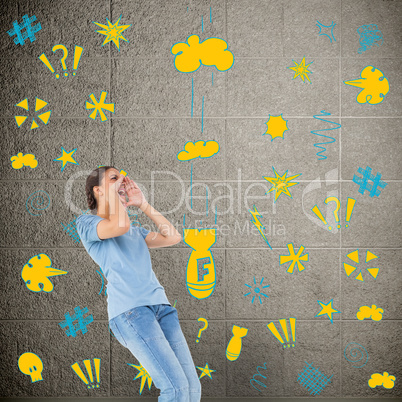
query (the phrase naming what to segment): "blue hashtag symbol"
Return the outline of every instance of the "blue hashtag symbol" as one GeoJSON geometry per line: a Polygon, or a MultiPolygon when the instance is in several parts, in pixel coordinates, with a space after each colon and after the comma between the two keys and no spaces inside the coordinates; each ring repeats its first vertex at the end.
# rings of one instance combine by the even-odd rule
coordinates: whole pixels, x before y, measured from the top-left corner
{"type": "Polygon", "coordinates": [[[369,197],[379,196],[381,192],[378,187],[383,189],[388,184],[381,180],[381,175],[377,172],[376,176],[371,174],[372,170],[371,168],[367,166],[366,169],[358,168],[358,173],[362,174],[362,178],[356,175],[353,176],[353,182],[360,185],[359,189],[359,193],[364,194],[365,190],[369,191],[369,197]],[[369,180],[373,182],[372,184],[367,183],[369,180]]]}
{"type": "Polygon", "coordinates": [[[82,334],[86,334],[87,330],[86,326],[93,321],[93,317],[94,316],[90,315],[83,319],[84,314],[88,313],[88,309],[86,306],[82,311],[78,305],[74,310],[75,312],[72,317],[68,312],[65,315],[65,321],[60,322],[59,325],[62,329],[68,327],[67,332],[66,330],[66,335],[76,337],[78,331],[82,330],[82,334]],[[78,320],[78,324],[74,325],[74,321],[78,320]]]}
{"type": "Polygon", "coordinates": [[[29,39],[31,43],[36,40],[35,33],[42,29],[41,24],[39,23],[33,26],[32,24],[36,19],[35,15],[29,18],[27,14],[22,17],[23,22],[20,26],[16,19],[13,23],[13,28],[7,31],[8,35],[11,37],[15,35],[17,36],[14,39],[14,43],[18,45],[18,44],[23,45],[26,39],[29,39]]]}

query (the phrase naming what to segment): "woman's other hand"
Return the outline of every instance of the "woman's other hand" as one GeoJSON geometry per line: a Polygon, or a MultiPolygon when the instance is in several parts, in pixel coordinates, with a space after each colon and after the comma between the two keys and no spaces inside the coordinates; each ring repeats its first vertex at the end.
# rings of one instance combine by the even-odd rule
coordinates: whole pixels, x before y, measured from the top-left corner
{"type": "Polygon", "coordinates": [[[128,202],[124,204],[125,207],[132,206],[139,207],[145,202],[146,202],[145,198],[142,192],[139,188],[137,184],[127,176],[125,178],[125,188],[128,199],[128,202]]]}

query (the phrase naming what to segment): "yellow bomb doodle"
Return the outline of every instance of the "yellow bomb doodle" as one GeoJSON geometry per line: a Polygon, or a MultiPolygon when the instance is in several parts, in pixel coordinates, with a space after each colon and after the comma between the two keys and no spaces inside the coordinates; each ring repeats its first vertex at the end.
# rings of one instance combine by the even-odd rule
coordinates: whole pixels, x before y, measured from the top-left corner
{"type": "Polygon", "coordinates": [[[226,351],[226,356],[228,360],[233,361],[237,360],[240,354],[242,347],[242,338],[246,336],[248,332],[248,329],[240,326],[233,325],[232,330],[233,335],[228,344],[226,351]]]}
{"type": "Polygon", "coordinates": [[[186,273],[187,283],[187,289],[192,296],[198,299],[203,299],[209,297],[213,292],[215,287],[216,277],[215,266],[213,256],[209,249],[216,242],[216,229],[203,229],[194,228],[190,229],[183,229],[183,240],[187,245],[193,249],[188,261],[186,273]]]}

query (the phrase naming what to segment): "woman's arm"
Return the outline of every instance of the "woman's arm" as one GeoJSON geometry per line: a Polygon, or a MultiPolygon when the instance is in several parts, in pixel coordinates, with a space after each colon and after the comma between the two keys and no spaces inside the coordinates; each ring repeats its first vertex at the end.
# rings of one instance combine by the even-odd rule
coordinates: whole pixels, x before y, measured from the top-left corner
{"type": "Polygon", "coordinates": [[[182,236],[180,234],[172,224],[160,213],[151,206],[145,199],[139,208],[158,226],[159,232],[151,232],[146,236],[145,241],[149,249],[150,248],[165,247],[173,245],[178,243],[182,240],[182,236]]]}

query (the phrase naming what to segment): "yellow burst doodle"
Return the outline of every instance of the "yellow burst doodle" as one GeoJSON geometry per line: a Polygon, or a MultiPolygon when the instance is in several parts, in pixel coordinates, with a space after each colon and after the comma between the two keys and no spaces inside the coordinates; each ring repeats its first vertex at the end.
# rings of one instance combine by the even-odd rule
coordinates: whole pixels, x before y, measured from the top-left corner
{"type": "Polygon", "coordinates": [[[133,380],[136,380],[137,378],[141,378],[140,390],[140,394],[142,394],[142,392],[146,382],[147,382],[148,388],[150,391],[152,384],[152,379],[147,370],[143,367],[141,363],[138,365],[131,364],[127,363],[128,365],[133,367],[137,369],[139,372],[133,380]]]}
{"type": "Polygon", "coordinates": [[[356,101],[362,104],[366,103],[373,104],[377,104],[382,102],[389,91],[389,82],[382,72],[382,71],[372,66],[367,66],[360,72],[361,79],[352,80],[344,81],[345,84],[357,87],[362,89],[357,96],[356,101]]]}
{"type": "Polygon", "coordinates": [[[275,195],[274,204],[278,197],[283,193],[291,198],[292,196],[288,189],[289,188],[299,183],[297,182],[289,182],[302,174],[298,174],[293,176],[287,177],[287,171],[280,177],[273,166],[273,170],[275,174],[275,177],[262,177],[271,183],[272,187],[265,194],[271,193],[270,192],[275,190],[275,195]]]}
{"type": "Polygon", "coordinates": [[[275,116],[269,116],[269,120],[264,124],[267,124],[267,130],[263,135],[267,134],[271,136],[271,142],[276,138],[284,138],[284,132],[288,129],[287,124],[287,120],[282,119],[282,113],[281,115],[275,116]]]}
{"type": "Polygon", "coordinates": [[[125,40],[123,41],[129,42],[121,33],[132,25],[118,25],[118,24],[122,16],[121,14],[117,21],[113,25],[106,17],[107,24],[109,25],[104,25],[97,22],[92,22],[95,24],[104,29],[105,30],[100,30],[96,31],[96,32],[106,36],[105,40],[102,44],[102,46],[112,41],[120,52],[120,39],[125,40]]]}
{"type": "Polygon", "coordinates": [[[294,62],[295,66],[293,67],[286,67],[296,72],[293,78],[291,79],[294,79],[300,76],[304,83],[304,78],[305,76],[310,83],[312,83],[311,82],[309,78],[308,73],[312,73],[312,72],[308,70],[308,66],[310,66],[313,62],[310,63],[306,65],[305,62],[305,58],[304,56],[300,64],[292,60],[294,62]]]}

